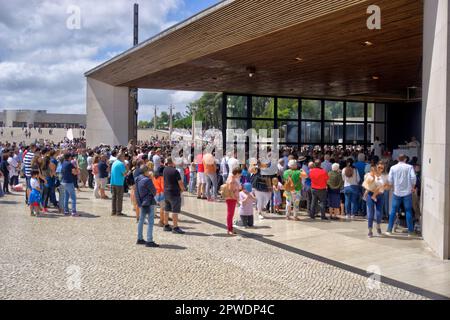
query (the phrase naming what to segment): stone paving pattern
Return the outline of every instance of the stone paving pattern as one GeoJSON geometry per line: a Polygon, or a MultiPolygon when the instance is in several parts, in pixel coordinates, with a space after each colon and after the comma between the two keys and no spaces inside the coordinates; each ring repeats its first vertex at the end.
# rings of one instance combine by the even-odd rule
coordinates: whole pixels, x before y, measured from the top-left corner
{"type": "MultiPolygon", "coordinates": [[[[182,215],[181,225],[188,234],[180,235],[164,232],[156,225],[154,235],[155,241],[163,246],[156,249],[135,245],[137,225],[133,217],[110,217],[110,201],[92,199],[91,192],[83,190],[79,195],[78,210],[83,217],[75,218],[53,214],[51,209],[48,217],[31,217],[22,194],[11,195],[0,199],[1,222],[0,227],[0,299],[318,299],[422,299],[423,297],[389,285],[381,284],[378,289],[369,289],[367,278],[321,262],[316,261],[246,237],[227,237],[224,229],[182,215]],[[71,283],[71,265],[81,270],[81,289],[69,290],[71,283]]],[[[124,213],[132,215],[128,198],[125,198],[124,213]]],[[[200,216],[201,212],[191,212],[200,216]]]]}

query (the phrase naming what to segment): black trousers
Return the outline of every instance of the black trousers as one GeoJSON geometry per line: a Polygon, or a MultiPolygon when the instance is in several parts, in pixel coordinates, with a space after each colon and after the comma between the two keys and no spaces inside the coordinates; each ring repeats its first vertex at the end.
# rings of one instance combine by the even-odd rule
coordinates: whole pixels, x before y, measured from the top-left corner
{"type": "Polygon", "coordinates": [[[94,176],[92,172],[92,170],[88,170],[88,184],[89,188],[93,189],[94,187],[94,176]]]}
{"type": "Polygon", "coordinates": [[[15,176],[10,177],[10,184],[12,187],[18,185],[19,183],[19,178],[17,175],[15,176]]]}
{"type": "Polygon", "coordinates": [[[254,217],[253,215],[249,216],[242,215],[240,216],[244,227],[253,227],[254,223],[254,217]]]}
{"type": "Polygon", "coordinates": [[[9,173],[5,174],[6,173],[3,173],[4,175],[3,192],[5,193],[9,193],[9,173]]]}
{"type": "Polygon", "coordinates": [[[324,218],[326,217],[325,212],[326,212],[327,200],[327,190],[325,189],[320,189],[322,190],[316,189],[312,189],[312,196],[310,212],[310,217],[315,219],[316,207],[319,204],[320,207],[321,217],[324,218]]]}

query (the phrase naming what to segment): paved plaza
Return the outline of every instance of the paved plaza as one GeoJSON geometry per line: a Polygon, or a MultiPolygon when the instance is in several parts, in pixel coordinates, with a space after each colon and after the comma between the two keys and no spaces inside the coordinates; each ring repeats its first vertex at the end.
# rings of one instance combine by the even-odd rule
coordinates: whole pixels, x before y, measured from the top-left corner
{"type": "MultiPolygon", "coordinates": [[[[186,231],[185,236],[165,232],[155,225],[155,240],[162,248],[153,249],[135,245],[137,225],[129,204],[129,199],[125,197],[125,211],[130,217],[111,217],[109,201],[93,199],[90,191],[83,189],[79,196],[78,210],[82,216],[78,218],[62,216],[51,211],[44,217],[31,217],[24,203],[23,194],[10,195],[0,200],[1,223],[0,228],[0,299],[345,299],[414,299],[439,298],[428,291],[401,283],[379,283],[368,278],[369,274],[358,272],[360,270],[314,254],[313,241],[323,242],[323,248],[336,247],[335,256],[344,246],[356,260],[370,257],[361,243],[370,241],[361,236],[361,241],[344,239],[345,234],[351,234],[354,228],[365,230],[359,225],[365,222],[353,222],[347,227],[344,222],[323,223],[289,222],[274,216],[257,224],[257,228],[242,230],[237,237],[227,237],[225,223],[225,207],[223,203],[208,203],[185,195],[185,214],[181,216],[181,225],[186,231]],[[324,243],[323,230],[328,233],[328,243],[324,243]],[[310,251],[295,250],[296,245],[310,251]],[[291,238],[295,233],[297,241],[291,238]]],[[[419,240],[409,241],[405,247],[420,253],[423,242],[419,240]]],[[[440,263],[441,269],[450,266],[431,255],[427,259],[440,263]]],[[[406,241],[397,240],[402,246],[406,241]]],[[[386,253],[390,250],[383,244],[386,253]]]]}

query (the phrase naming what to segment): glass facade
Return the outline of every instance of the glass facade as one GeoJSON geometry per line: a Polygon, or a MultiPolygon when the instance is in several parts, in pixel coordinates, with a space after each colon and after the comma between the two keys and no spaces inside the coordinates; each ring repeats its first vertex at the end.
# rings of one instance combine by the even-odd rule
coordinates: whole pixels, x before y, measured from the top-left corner
{"type": "Polygon", "coordinates": [[[227,126],[222,130],[231,129],[240,129],[245,130],[253,128],[259,133],[261,129],[267,129],[267,138],[271,137],[270,129],[279,129],[279,144],[284,145],[289,145],[312,148],[327,146],[333,148],[340,146],[350,148],[357,146],[369,149],[377,136],[384,143],[386,136],[386,104],[325,99],[325,100],[284,97],[272,97],[229,94],[225,93],[223,98],[226,105],[223,117],[227,126]]]}

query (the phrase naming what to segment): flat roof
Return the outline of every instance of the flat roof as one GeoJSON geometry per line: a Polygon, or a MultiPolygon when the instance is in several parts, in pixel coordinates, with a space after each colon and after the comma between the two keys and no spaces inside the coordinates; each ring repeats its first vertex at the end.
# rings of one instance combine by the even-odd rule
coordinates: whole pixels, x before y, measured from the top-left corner
{"type": "Polygon", "coordinates": [[[112,85],[143,88],[246,93],[269,95],[328,97],[351,99],[405,100],[408,87],[421,87],[423,1],[395,0],[379,0],[374,3],[381,7],[382,21],[381,30],[369,30],[365,24],[368,18],[367,9],[374,1],[360,0],[278,0],[268,1],[246,0],[225,0],[166,30],[89,71],[85,75],[112,85]],[[255,70],[255,77],[249,78],[249,70],[255,70]],[[372,45],[363,45],[368,40],[372,45]]]}

